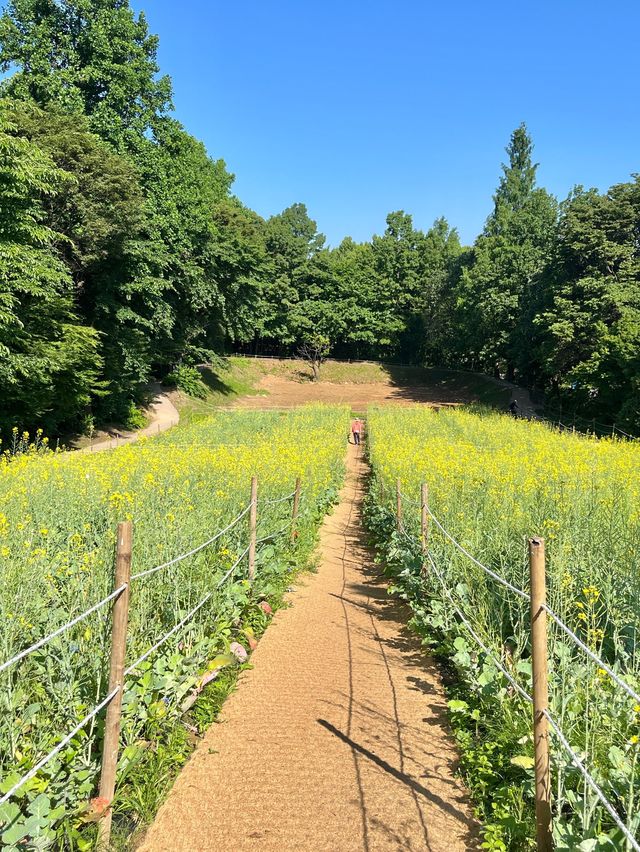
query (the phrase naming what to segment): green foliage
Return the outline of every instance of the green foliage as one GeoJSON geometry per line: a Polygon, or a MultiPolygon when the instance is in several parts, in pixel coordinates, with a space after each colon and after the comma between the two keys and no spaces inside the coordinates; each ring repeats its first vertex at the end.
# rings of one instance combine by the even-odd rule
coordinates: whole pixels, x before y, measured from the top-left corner
{"type": "Polygon", "coordinates": [[[98,337],[94,329],[82,325],[74,309],[71,277],[55,246],[60,237],[45,222],[45,204],[68,189],[70,176],[56,167],[50,158],[32,143],[17,134],[15,111],[9,102],[3,100],[0,104],[0,287],[0,389],[3,399],[0,429],[7,429],[17,421],[24,426],[43,425],[49,432],[74,423],[100,387],[98,376],[102,365],[98,337]]]}
{"type": "MultiPolygon", "coordinates": [[[[0,381],[12,389],[7,398],[7,421],[44,425],[52,432],[123,417],[146,383],[182,364],[212,363],[220,353],[239,347],[291,355],[315,333],[328,340],[333,355],[481,370],[551,392],[557,403],[633,431],[640,427],[638,182],[618,185],[604,195],[579,191],[561,206],[537,183],[532,140],[524,124],[513,130],[487,225],[472,247],[462,248],[455,228],[440,217],[424,232],[403,209],[388,214],[384,233],[361,245],[348,238],[331,250],[303,203],[295,203],[265,221],[230,194],[234,176],[171,116],[171,80],[158,74],[157,39],[125,0],[9,0],[0,18],[0,90],[11,102],[13,138],[30,144],[20,154],[33,179],[30,225],[2,238],[5,266],[13,280],[0,300],[0,333],[11,338],[13,364],[0,363],[0,381]],[[17,292],[30,329],[14,337],[17,292]]],[[[15,201],[9,181],[5,187],[7,211],[15,201]]]]}
{"type": "Polygon", "coordinates": [[[202,379],[199,371],[193,367],[179,366],[166,376],[165,382],[169,385],[174,386],[181,390],[189,396],[201,399],[205,399],[207,395],[207,388],[202,379]]]}
{"type": "Polygon", "coordinates": [[[594,190],[587,192],[578,190],[565,205],[558,232],[555,254],[540,282],[536,315],[534,321],[540,372],[570,407],[578,407],[597,416],[609,417],[631,430],[640,430],[640,251],[638,241],[640,225],[640,179],[636,176],[634,182],[615,186],[602,196],[594,190]]]}
{"type": "Polygon", "coordinates": [[[526,365],[528,359],[526,323],[532,282],[543,269],[551,251],[557,214],[556,201],[544,190],[535,187],[536,166],[531,161],[532,142],[523,124],[513,133],[508,147],[509,165],[503,165],[503,175],[494,199],[494,211],[487,221],[484,232],[477,240],[469,263],[463,271],[460,287],[460,308],[464,333],[465,359],[475,367],[498,373],[505,372],[512,380],[516,365],[526,365]]]}
{"type": "Polygon", "coordinates": [[[136,18],[127,0],[10,0],[0,20],[0,69],[15,72],[2,83],[4,93],[23,100],[31,100],[42,105],[58,104],[71,113],[88,115],[93,130],[117,146],[130,142],[143,135],[171,106],[171,84],[168,76],[157,80],[157,37],[149,35],[145,17],[142,13],[136,18]]]}

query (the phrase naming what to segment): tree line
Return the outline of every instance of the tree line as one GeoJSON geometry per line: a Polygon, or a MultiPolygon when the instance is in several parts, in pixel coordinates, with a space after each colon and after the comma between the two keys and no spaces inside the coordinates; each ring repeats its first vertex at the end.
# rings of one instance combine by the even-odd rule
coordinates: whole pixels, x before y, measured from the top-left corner
{"type": "Polygon", "coordinates": [[[603,193],[578,187],[561,203],[537,184],[531,139],[524,124],[512,133],[490,216],[472,247],[462,247],[457,232],[443,217],[422,232],[404,210],[389,213],[384,232],[361,244],[349,238],[331,249],[301,202],[266,220],[244,205],[232,192],[234,176],[173,118],[171,80],[159,74],[156,37],[150,35],[144,15],[134,15],[127,0],[10,0],[0,22],[0,152],[0,429],[41,426],[51,433],[89,429],[95,420],[132,420],[146,384],[182,366],[210,362],[229,350],[289,354],[307,344],[343,357],[375,358],[486,371],[541,389],[559,406],[640,429],[640,185],[638,176],[603,193]]]}

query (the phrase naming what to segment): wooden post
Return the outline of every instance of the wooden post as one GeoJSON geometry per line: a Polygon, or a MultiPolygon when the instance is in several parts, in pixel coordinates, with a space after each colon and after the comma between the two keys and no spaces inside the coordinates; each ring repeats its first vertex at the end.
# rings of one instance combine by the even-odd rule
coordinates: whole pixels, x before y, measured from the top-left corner
{"type": "Polygon", "coordinates": [[[121,687],[108,706],[106,716],[99,793],[99,797],[107,802],[107,808],[98,826],[98,842],[100,848],[107,848],[110,840],[112,817],[111,805],[115,790],[119,745],[124,674],[128,620],[132,545],[132,525],[130,520],[118,524],[114,589],[126,584],[126,588],[115,600],[113,604],[110,667],[108,694],[117,687],[121,687]]]}
{"type": "Polygon", "coordinates": [[[535,758],[535,795],[537,852],[550,852],[553,848],[551,818],[551,791],[548,723],[545,713],[548,708],[548,678],[546,609],[545,546],[543,538],[531,538],[529,542],[531,613],[532,664],[533,686],[533,727],[535,758]]]}
{"type": "Polygon", "coordinates": [[[427,483],[422,483],[421,488],[421,533],[422,549],[423,553],[426,553],[428,548],[429,524],[428,507],[428,487],[427,483]]]}
{"type": "Polygon", "coordinates": [[[249,518],[249,531],[250,535],[248,559],[248,580],[253,581],[255,574],[256,540],[257,520],[257,501],[258,483],[257,476],[253,476],[251,482],[251,498],[249,518]]]}
{"type": "Polygon", "coordinates": [[[401,486],[401,482],[399,477],[396,482],[396,527],[398,532],[400,532],[402,528],[402,505],[401,486]]]}
{"type": "Polygon", "coordinates": [[[297,534],[296,525],[299,509],[299,505],[301,492],[301,479],[298,475],[296,479],[292,513],[292,528],[291,537],[293,542],[295,539],[297,534]]]}

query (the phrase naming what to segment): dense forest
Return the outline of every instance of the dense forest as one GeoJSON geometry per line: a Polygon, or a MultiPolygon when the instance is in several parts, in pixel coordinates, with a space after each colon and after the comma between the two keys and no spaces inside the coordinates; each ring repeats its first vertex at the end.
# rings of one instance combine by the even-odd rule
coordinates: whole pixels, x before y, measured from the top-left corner
{"type": "Polygon", "coordinates": [[[440,217],[426,233],[414,227],[411,215],[399,210],[388,215],[384,232],[361,244],[349,239],[330,249],[301,202],[266,220],[245,206],[232,192],[233,175],[172,117],[172,81],[159,73],[156,39],[125,0],[11,0],[0,19],[0,191],[0,428],[43,426],[49,433],[88,429],[95,420],[133,418],[144,385],[180,367],[208,362],[231,350],[287,354],[308,343],[340,357],[375,358],[486,371],[541,390],[554,403],[637,430],[640,426],[640,178],[602,192],[578,187],[561,203],[537,184],[530,137],[524,124],[513,131],[489,216],[473,246],[462,247],[455,228],[440,217]]]}

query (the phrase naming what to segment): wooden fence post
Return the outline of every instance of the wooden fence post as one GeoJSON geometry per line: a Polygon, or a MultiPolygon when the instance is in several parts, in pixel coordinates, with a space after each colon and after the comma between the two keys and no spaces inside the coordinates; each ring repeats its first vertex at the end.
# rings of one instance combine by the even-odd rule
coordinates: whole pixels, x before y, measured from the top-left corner
{"type": "Polygon", "coordinates": [[[428,487],[427,483],[422,483],[421,488],[421,533],[422,549],[423,553],[426,553],[428,548],[429,524],[428,507],[428,487]]]}
{"type": "Polygon", "coordinates": [[[396,528],[399,533],[402,528],[402,503],[401,486],[401,482],[399,477],[396,482],[396,528]]]}
{"type": "Polygon", "coordinates": [[[545,550],[544,538],[530,538],[529,543],[532,660],[533,692],[533,727],[535,758],[535,796],[537,852],[549,852],[553,849],[551,817],[551,790],[548,721],[545,713],[548,708],[547,619],[545,607],[546,599],[545,550]]]}
{"type": "Polygon", "coordinates": [[[256,540],[257,522],[257,503],[258,483],[257,476],[253,476],[251,482],[251,498],[249,518],[249,531],[250,535],[248,559],[248,577],[250,581],[253,581],[255,574],[256,540]]]}
{"type": "Polygon", "coordinates": [[[110,667],[108,694],[117,687],[121,687],[108,706],[106,714],[99,793],[101,799],[106,800],[107,806],[103,816],[98,825],[98,839],[99,847],[108,848],[111,833],[112,815],[111,805],[115,790],[120,734],[125,659],[128,622],[132,544],[132,521],[118,523],[114,590],[126,583],[126,587],[113,603],[110,667]]]}
{"type": "Polygon", "coordinates": [[[291,536],[293,542],[297,536],[296,523],[299,510],[299,506],[301,491],[301,479],[298,475],[296,479],[292,513],[292,529],[291,536]]]}

